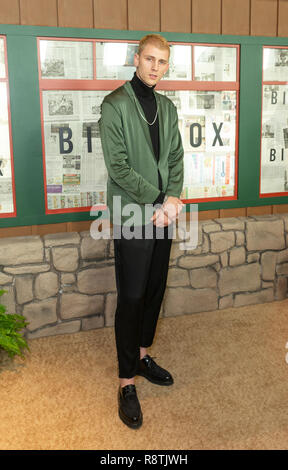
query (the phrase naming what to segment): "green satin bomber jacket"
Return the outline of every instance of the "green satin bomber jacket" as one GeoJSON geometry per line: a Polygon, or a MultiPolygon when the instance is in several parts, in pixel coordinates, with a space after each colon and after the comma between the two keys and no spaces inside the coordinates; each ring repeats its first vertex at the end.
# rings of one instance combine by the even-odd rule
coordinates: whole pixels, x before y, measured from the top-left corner
{"type": "Polygon", "coordinates": [[[148,125],[140,115],[139,108],[144,116],[143,110],[137,98],[129,81],[128,81],[105,97],[101,106],[101,116],[99,120],[99,125],[103,154],[108,173],[107,188],[107,203],[110,213],[110,220],[115,223],[123,225],[124,222],[131,218],[131,212],[123,214],[123,209],[126,204],[136,203],[141,209],[141,216],[134,216],[139,213],[136,211],[133,218],[134,225],[145,225],[145,204],[152,205],[161,192],[158,186],[158,167],[162,180],[163,187],[162,191],[168,196],[180,197],[183,185],[184,174],[183,161],[184,154],[181,137],[178,127],[178,119],[177,110],[173,102],[163,95],[153,91],[158,104],[159,130],[159,161],[157,162],[153,149],[148,125]],[[113,211],[113,196],[121,196],[121,208],[113,211]]]}

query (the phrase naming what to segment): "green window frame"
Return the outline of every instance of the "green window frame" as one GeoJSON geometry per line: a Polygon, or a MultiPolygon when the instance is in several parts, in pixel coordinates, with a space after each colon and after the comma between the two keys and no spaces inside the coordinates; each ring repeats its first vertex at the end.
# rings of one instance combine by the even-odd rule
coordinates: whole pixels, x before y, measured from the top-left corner
{"type": "MultiPolygon", "coordinates": [[[[54,214],[45,214],[40,103],[37,46],[37,37],[83,38],[125,40],[138,40],[150,31],[132,31],[76,28],[61,28],[32,26],[0,25],[0,35],[6,35],[9,78],[11,118],[13,145],[15,186],[18,216],[0,219],[0,227],[10,227],[79,221],[95,220],[95,216],[90,216],[88,212],[82,212],[54,214]]],[[[288,38],[254,37],[247,36],[170,33],[160,32],[168,41],[177,42],[220,44],[240,44],[240,77],[238,167],[238,200],[199,202],[199,211],[222,209],[230,209],[251,206],[287,204],[286,196],[259,198],[261,125],[262,77],[262,49],[264,45],[288,46],[288,38]]]]}

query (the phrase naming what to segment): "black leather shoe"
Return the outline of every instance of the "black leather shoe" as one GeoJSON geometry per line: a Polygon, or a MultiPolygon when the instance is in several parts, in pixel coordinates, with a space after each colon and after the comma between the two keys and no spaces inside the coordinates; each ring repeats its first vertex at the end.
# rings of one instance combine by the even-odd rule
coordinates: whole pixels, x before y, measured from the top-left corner
{"type": "Polygon", "coordinates": [[[166,370],[157,365],[155,361],[147,354],[139,361],[139,365],[137,375],[143,376],[151,382],[158,385],[163,385],[167,386],[172,385],[174,381],[170,373],[166,370]]]}
{"type": "Polygon", "coordinates": [[[135,385],[131,384],[123,387],[119,386],[118,395],[118,410],[120,419],[129,427],[135,429],[139,428],[142,425],[143,419],[141,408],[137,395],[135,385]]]}

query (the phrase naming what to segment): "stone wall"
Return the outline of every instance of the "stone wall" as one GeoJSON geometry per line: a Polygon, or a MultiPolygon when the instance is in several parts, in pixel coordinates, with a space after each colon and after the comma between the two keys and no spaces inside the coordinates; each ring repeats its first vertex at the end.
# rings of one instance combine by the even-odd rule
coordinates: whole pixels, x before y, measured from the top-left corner
{"type": "MultiPolygon", "coordinates": [[[[8,291],[1,299],[0,303],[5,304],[9,313],[23,314],[29,322],[25,336],[29,338],[68,333],[108,326],[113,326],[116,303],[116,285],[115,281],[113,240],[94,240],[88,231],[77,233],[62,233],[53,235],[6,238],[0,239],[0,287],[8,291]]],[[[167,317],[285,299],[287,295],[288,257],[288,214],[277,215],[216,219],[199,222],[198,246],[194,249],[180,250],[179,239],[173,240],[172,245],[167,286],[161,310],[161,316],[167,317]]]]}

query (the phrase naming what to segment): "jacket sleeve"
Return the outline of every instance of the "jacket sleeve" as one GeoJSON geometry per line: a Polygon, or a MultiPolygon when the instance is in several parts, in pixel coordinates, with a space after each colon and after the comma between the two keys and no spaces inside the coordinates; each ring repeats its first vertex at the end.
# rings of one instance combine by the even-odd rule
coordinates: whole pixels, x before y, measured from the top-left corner
{"type": "Polygon", "coordinates": [[[169,175],[167,188],[166,193],[169,196],[173,196],[179,198],[182,191],[184,178],[184,168],[183,159],[184,153],[181,136],[178,126],[178,118],[177,109],[173,103],[174,112],[173,110],[172,136],[170,152],[168,158],[169,175]]]}
{"type": "Polygon", "coordinates": [[[107,168],[108,174],[118,185],[126,191],[128,195],[138,203],[143,204],[152,204],[159,195],[161,191],[144,178],[129,165],[127,159],[127,153],[123,131],[121,115],[117,109],[111,103],[104,100],[101,106],[101,117],[99,121],[99,125],[101,140],[105,163],[107,168]]]}

